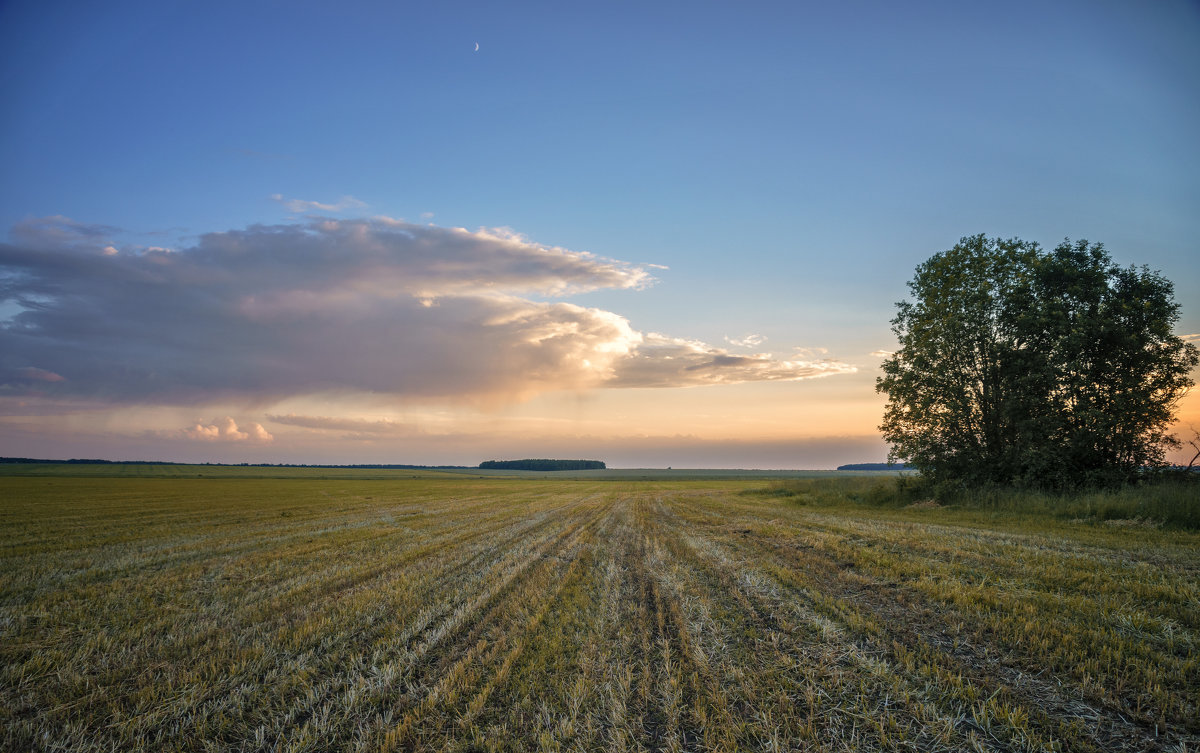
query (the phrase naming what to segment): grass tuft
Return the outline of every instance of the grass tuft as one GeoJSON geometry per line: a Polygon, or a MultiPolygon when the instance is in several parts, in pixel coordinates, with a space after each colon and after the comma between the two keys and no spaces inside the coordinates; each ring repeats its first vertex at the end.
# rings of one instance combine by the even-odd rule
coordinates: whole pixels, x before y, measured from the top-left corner
{"type": "Polygon", "coordinates": [[[792,504],[831,507],[851,505],[918,509],[934,505],[1078,522],[1109,523],[1124,521],[1181,530],[1200,530],[1200,483],[1192,479],[1167,478],[1129,487],[1069,493],[1054,493],[1025,489],[999,487],[965,490],[961,488],[928,484],[915,475],[883,478],[854,477],[848,478],[786,479],[742,491],[744,495],[782,499],[792,504]]]}

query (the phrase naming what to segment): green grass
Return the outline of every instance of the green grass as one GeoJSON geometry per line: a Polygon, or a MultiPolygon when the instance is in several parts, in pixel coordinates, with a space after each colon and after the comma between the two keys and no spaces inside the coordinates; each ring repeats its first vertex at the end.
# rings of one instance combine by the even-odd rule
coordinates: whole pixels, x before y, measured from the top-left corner
{"type": "Polygon", "coordinates": [[[1168,480],[1124,489],[1091,491],[1060,495],[1009,490],[994,490],[969,493],[951,499],[968,506],[1008,511],[1052,515],[1060,518],[1075,519],[1112,524],[1122,523],[1159,525],[1196,530],[1200,528],[1200,482],[1168,480]]]}
{"type": "Polygon", "coordinates": [[[1056,494],[1022,489],[1000,488],[965,490],[930,488],[914,476],[852,478],[810,478],[778,480],[745,490],[747,494],[778,498],[799,505],[844,506],[848,503],[882,507],[933,506],[1002,513],[1002,517],[1010,520],[1015,516],[1025,516],[1038,525],[1054,520],[1132,526],[1138,525],[1200,530],[1200,481],[1168,478],[1127,488],[1056,494]]]}
{"type": "Polygon", "coordinates": [[[162,478],[0,477],[0,748],[5,750],[152,751],[262,750],[633,751],[803,750],[838,751],[1195,750],[1200,745],[1200,533],[1078,517],[1021,504],[914,506],[887,497],[895,482],[869,478],[791,480],[771,488],[757,479],[631,481],[486,478],[419,474],[415,477],[162,478]]]}

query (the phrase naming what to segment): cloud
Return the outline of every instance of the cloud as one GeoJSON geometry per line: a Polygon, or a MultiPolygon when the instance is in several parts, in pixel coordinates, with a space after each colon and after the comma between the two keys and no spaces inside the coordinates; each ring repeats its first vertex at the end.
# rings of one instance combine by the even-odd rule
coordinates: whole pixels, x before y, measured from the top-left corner
{"type": "Polygon", "coordinates": [[[1190,334],[1180,335],[1180,338],[1186,342],[1200,342],[1200,333],[1190,334]]]}
{"type": "Polygon", "coordinates": [[[755,347],[765,342],[767,338],[765,336],[757,334],[748,334],[741,338],[736,338],[725,337],[726,342],[739,347],[755,347]]]}
{"type": "Polygon", "coordinates": [[[226,416],[220,419],[215,419],[209,424],[196,423],[192,426],[175,433],[185,438],[208,441],[229,441],[240,442],[244,441],[263,442],[271,442],[275,437],[260,424],[252,422],[245,431],[241,429],[232,417],[226,416]]]}
{"type": "Polygon", "coordinates": [[[60,382],[65,381],[65,378],[54,372],[34,367],[27,367],[18,370],[19,374],[26,379],[34,381],[49,382],[60,382]]]}
{"type": "Polygon", "coordinates": [[[316,211],[331,212],[340,212],[350,209],[359,209],[366,208],[368,204],[350,195],[343,196],[336,203],[326,203],[297,199],[288,199],[279,193],[271,195],[271,199],[281,204],[292,213],[304,213],[316,211]]]}
{"type": "Polygon", "coordinates": [[[650,333],[629,356],[621,361],[611,382],[612,386],[633,387],[668,387],[728,384],[752,381],[789,381],[856,372],[856,367],[830,359],[808,360],[776,360],[767,355],[736,355],[701,342],[650,333]]]}
{"type": "Polygon", "coordinates": [[[641,289],[653,282],[645,268],[533,242],[508,229],[465,230],[385,219],[317,220],[204,234],[193,247],[105,255],[107,226],[90,226],[57,217],[24,223],[9,244],[0,244],[0,303],[21,310],[0,324],[0,395],[19,396],[31,377],[5,378],[31,366],[62,379],[38,382],[38,395],[96,402],[191,405],[222,400],[261,406],[304,395],[368,394],[407,400],[499,401],[526,398],[543,391],[605,387],[679,386],[809,378],[853,371],[853,367],[828,359],[776,360],[767,355],[735,355],[697,341],[641,333],[617,313],[552,299],[597,289],[641,289]]]}
{"type": "Polygon", "coordinates": [[[53,247],[58,248],[75,248],[84,247],[106,253],[104,239],[120,232],[119,228],[110,225],[81,223],[60,215],[39,218],[28,218],[17,223],[10,229],[10,236],[14,243],[37,248],[53,247]]]}
{"type": "Polygon", "coordinates": [[[419,433],[414,427],[400,422],[384,419],[375,420],[320,416],[308,416],[292,414],[284,415],[268,415],[267,419],[275,423],[322,431],[335,431],[352,432],[356,434],[405,435],[419,433]]]}
{"type": "MultiPolygon", "coordinates": [[[[7,358],[0,352],[0,398],[13,395],[28,397],[43,396],[61,385],[68,380],[62,375],[47,369],[31,366],[17,366],[14,359],[7,358]]],[[[4,340],[0,339],[0,345],[4,340]]]]}
{"type": "Polygon", "coordinates": [[[869,355],[876,357],[881,357],[885,358],[890,357],[895,353],[892,351],[879,349],[881,350],[872,351],[869,355]]]}

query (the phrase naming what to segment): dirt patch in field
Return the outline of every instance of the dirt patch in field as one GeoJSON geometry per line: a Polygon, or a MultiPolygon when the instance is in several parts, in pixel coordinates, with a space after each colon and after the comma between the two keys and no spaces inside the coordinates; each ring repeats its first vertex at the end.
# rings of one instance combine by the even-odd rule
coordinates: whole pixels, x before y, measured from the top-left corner
{"type": "Polygon", "coordinates": [[[1111,527],[1119,527],[1146,528],[1157,529],[1162,527],[1162,523],[1151,519],[1133,518],[1131,519],[1112,519],[1104,521],[1104,525],[1111,527]]]}

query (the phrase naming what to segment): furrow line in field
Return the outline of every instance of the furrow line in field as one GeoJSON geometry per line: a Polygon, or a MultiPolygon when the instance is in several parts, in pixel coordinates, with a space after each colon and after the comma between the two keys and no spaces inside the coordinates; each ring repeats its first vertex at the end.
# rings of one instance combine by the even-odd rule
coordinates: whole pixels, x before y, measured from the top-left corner
{"type": "MultiPolygon", "coordinates": [[[[875,610],[890,609],[890,621],[869,637],[877,649],[886,652],[888,657],[912,668],[912,657],[901,649],[899,657],[888,643],[893,634],[904,635],[922,600],[886,584],[866,583],[862,576],[846,577],[843,565],[831,558],[822,559],[807,550],[803,562],[792,562],[791,571],[785,568],[783,582],[791,581],[791,588],[796,588],[798,575],[817,579],[817,583],[807,579],[799,590],[819,609],[833,618],[858,627],[856,632],[863,633],[863,616],[859,614],[863,604],[874,604],[875,610]],[[832,596],[819,596],[828,590],[832,596]]],[[[957,703],[970,705],[978,700],[973,694],[985,694],[984,688],[995,687],[986,704],[978,707],[977,714],[989,719],[993,716],[1010,717],[1017,737],[1026,737],[1027,717],[1033,715],[1035,727],[1052,736],[1073,730],[1060,730],[1056,722],[1047,728],[1035,720],[1047,717],[1043,711],[1047,688],[1021,703],[1015,702],[1009,688],[978,668],[996,668],[997,656],[975,656],[965,665],[954,665],[948,669],[936,661],[936,652],[924,651],[935,659],[935,667],[929,669],[941,677],[942,685],[950,688],[949,698],[958,699],[957,703]],[[962,673],[975,677],[979,685],[954,690],[961,682],[962,673]],[[1014,703],[1003,704],[1004,698],[1014,703]]],[[[1069,706],[1074,706],[1078,712],[1079,700],[1074,700],[1056,710],[1068,715],[1049,718],[1069,718],[1069,706]]],[[[753,549],[760,549],[767,544],[743,540],[753,549]]],[[[765,562],[770,560],[760,551],[755,558],[765,562]]],[[[938,617],[943,626],[946,616],[943,611],[938,617]]],[[[775,576],[781,574],[776,563],[775,576]]]]}
{"type": "MultiPolygon", "coordinates": [[[[710,528],[706,532],[704,547],[724,547],[709,534],[731,531],[738,535],[729,542],[736,543],[740,556],[745,555],[738,568],[754,568],[756,578],[743,582],[755,585],[761,597],[786,606],[800,621],[817,624],[823,633],[843,634],[847,632],[858,636],[852,643],[843,639],[856,663],[871,670],[882,679],[897,671],[895,659],[886,649],[867,639],[853,613],[848,615],[841,607],[843,602],[825,595],[814,582],[798,580],[797,574],[782,568],[763,553],[758,539],[747,536],[752,530],[726,524],[721,532],[710,528]]],[[[965,718],[966,704],[959,699],[951,699],[951,713],[933,712],[941,725],[948,722],[969,732],[976,731],[977,724],[965,718]]],[[[909,691],[918,690],[916,704],[910,704],[918,717],[928,718],[932,708],[927,701],[920,700],[929,696],[928,683],[910,674],[906,682],[909,691]]],[[[1024,735],[1018,730],[1009,739],[1020,739],[1024,735]]],[[[800,578],[809,572],[802,568],[800,578]]],[[[837,563],[824,563],[835,568],[837,563]]]]}
{"type": "Polygon", "coordinates": [[[1094,559],[1086,576],[1078,573],[1082,564],[1073,559],[1049,568],[1036,551],[1025,557],[1010,552],[1005,558],[1020,561],[1020,566],[984,562],[974,567],[917,560],[903,548],[894,553],[878,548],[870,550],[860,568],[869,577],[908,581],[907,585],[970,623],[974,641],[998,645],[1010,670],[1035,673],[1049,668],[1072,683],[1089,704],[1098,704],[1137,720],[1148,733],[1163,722],[1181,724],[1193,732],[1200,731],[1200,668],[1196,659],[1200,636],[1192,626],[1200,624],[1194,605],[1200,597],[1195,583],[1167,571],[1141,572],[1149,567],[1141,564],[1136,574],[1112,559],[1094,559]],[[1170,688],[1192,688],[1191,693],[1166,690],[1170,688]]]}
{"type": "MultiPolygon", "coordinates": [[[[201,686],[219,688],[228,681],[236,683],[240,670],[242,674],[249,672],[255,664],[263,668],[250,673],[262,677],[264,672],[269,672],[272,664],[284,659],[277,651],[271,649],[271,645],[279,645],[274,630],[266,630],[261,623],[252,633],[243,633],[234,641],[219,625],[215,624],[207,632],[210,638],[219,636],[224,644],[235,650],[235,654],[225,654],[228,658],[223,660],[219,659],[223,650],[215,646],[209,646],[217,652],[207,649],[203,652],[211,658],[198,668],[202,673],[204,666],[211,667],[212,683],[199,677],[196,679],[201,686]],[[247,660],[236,658],[236,654],[246,654],[242,646],[258,644],[266,648],[265,652],[260,649],[255,657],[250,658],[250,665],[245,664],[247,660]],[[253,635],[261,635],[262,639],[254,639],[253,635]]],[[[184,701],[184,708],[175,708],[174,713],[158,704],[153,707],[151,717],[185,718],[196,712],[198,706],[203,707],[205,697],[186,692],[185,687],[185,693],[181,697],[184,701]]],[[[88,695],[93,699],[90,703],[85,697],[81,706],[81,712],[98,702],[103,703],[103,699],[109,695],[114,684],[122,681],[110,671],[108,677],[88,695]]],[[[133,661],[131,656],[124,656],[116,674],[122,674],[127,667],[129,674],[142,671],[137,667],[146,665],[145,661],[133,661]]],[[[480,551],[489,552],[504,552],[508,550],[495,548],[496,540],[477,535],[473,540],[480,545],[480,551]]],[[[134,651],[151,644],[140,641],[125,642],[118,643],[134,651]]],[[[306,664],[312,664],[311,653],[308,659],[304,659],[306,652],[298,654],[288,651],[288,656],[297,656],[306,664]]],[[[323,629],[331,628],[332,624],[326,620],[320,620],[317,625],[319,633],[323,629]]],[[[227,707],[228,698],[225,694],[214,691],[220,698],[220,702],[227,705],[225,711],[231,711],[227,707]]],[[[143,727],[154,722],[154,718],[143,718],[143,723],[133,725],[143,727]]],[[[176,653],[188,647],[178,643],[171,648],[176,653]]],[[[184,653],[195,654],[200,644],[196,644],[184,653]]],[[[204,637],[193,632],[191,636],[192,642],[204,637]]],[[[476,529],[475,534],[485,534],[489,532],[476,529]]],[[[135,710],[130,710],[138,718],[143,716],[135,710]]],[[[516,526],[517,535],[521,534],[521,526],[516,526]]],[[[129,718],[125,717],[124,722],[129,724],[129,718]]],[[[543,525],[548,518],[542,518],[543,525]]],[[[336,630],[332,635],[339,635],[336,630]]],[[[153,639],[157,636],[146,636],[153,639]]],[[[203,694],[210,697],[214,694],[203,694]]],[[[122,728],[128,728],[126,723],[122,728]]],[[[265,690],[270,690],[269,685],[265,690]]]]}
{"type": "Polygon", "coordinates": [[[608,690],[617,658],[613,654],[613,646],[619,642],[621,625],[621,583],[623,574],[613,547],[623,534],[617,524],[616,505],[610,503],[596,532],[593,565],[596,588],[593,618],[588,622],[589,632],[578,637],[584,644],[579,657],[578,672],[567,696],[568,724],[579,731],[573,748],[579,750],[604,748],[604,736],[613,717],[608,690]]]}
{"type": "MultiPolygon", "coordinates": [[[[469,520],[449,531],[443,537],[424,541],[420,546],[392,549],[380,555],[389,557],[385,563],[355,574],[343,576],[332,582],[327,578],[321,583],[311,584],[280,594],[273,605],[263,610],[268,614],[278,614],[280,621],[293,621],[307,609],[299,606],[291,612],[280,612],[280,607],[293,603],[310,604],[309,593],[327,599],[335,599],[349,591],[364,587],[371,580],[390,573],[436,552],[439,559],[445,559],[447,553],[455,552],[454,547],[464,544],[478,544],[478,553],[512,545],[525,536],[532,535],[542,527],[552,524],[550,516],[540,516],[513,524],[504,524],[497,528],[490,528],[469,520]]],[[[455,558],[461,562],[461,554],[455,558]]],[[[456,569],[468,563],[461,563],[456,569]]]]}
{"type": "MultiPolygon", "coordinates": [[[[556,592],[535,628],[521,634],[522,651],[506,654],[497,680],[485,679],[486,703],[477,695],[453,725],[443,724],[442,730],[454,730],[443,750],[494,750],[513,734],[536,741],[544,749],[579,749],[600,732],[587,710],[595,704],[597,668],[593,663],[600,639],[595,627],[604,620],[598,609],[602,599],[601,562],[611,536],[611,510],[607,507],[598,512],[598,522],[588,522],[587,531],[566,551],[556,555],[555,562],[570,561],[573,573],[556,592]]],[[[583,497],[574,513],[592,516],[586,509],[594,500],[583,497]]]]}
{"type": "Polygon", "coordinates": [[[1129,710],[1088,702],[1076,688],[1040,680],[1038,670],[1027,666],[1031,658],[1014,657],[994,647],[998,637],[993,631],[982,632],[977,622],[944,603],[930,603],[927,598],[903,586],[882,581],[863,582],[862,575],[852,580],[838,577],[836,566],[814,566],[810,559],[787,563],[788,548],[781,549],[785,567],[791,573],[803,572],[803,578],[790,584],[827,595],[826,607],[830,614],[860,625],[859,629],[878,649],[916,673],[940,676],[950,696],[977,708],[980,716],[1010,718],[1019,735],[1024,728],[1044,737],[1073,739],[1075,746],[1088,745],[1099,751],[1119,749],[1155,750],[1165,742],[1161,734],[1176,735],[1185,745],[1200,742],[1195,736],[1137,721],[1129,710]]]}
{"type": "MultiPolygon", "coordinates": [[[[120,581],[144,581],[146,571],[173,574],[186,568],[190,576],[202,582],[223,577],[232,580],[242,579],[238,570],[250,573],[245,577],[258,581],[270,580],[273,571],[286,572],[287,563],[322,557],[325,553],[345,551],[347,541],[339,537],[323,537],[321,541],[314,541],[315,532],[306,524],[287,534],[270,536],[263,529],[245,527],[182,543],[172,540],[132,547],[125,545],[108,545],[98,548],[94,555],[74,560],[74,567],[65,570],[60,564],[39,569],[38,562],[26,562],[18,572],[29,585],[18,596],[23,602],[44,591],[49,592],[40,602],[50,604],[57,594],[69,594],[92,585],[108,588],[120,581]],[[303,547],[287,546],[304,539],[312,545],[303,547]],[[283,561],[275,554],[287,550],[289,557],[283,561]],[[216,575],[211,572],[234,572],[231,576],[216,575]],[[155,557],[145,556],[146,551],[162,553],[155,557]]],[[[355,546],[364,546],[377,539],[393,535],[395,531],[379,530],[354,539],[355,546]]],[[[6,599],[10,598],[11,585],[5,589],[6,599]]]]}
{"type": "Polygon", "coordinates": [[[698,570],[715,579],[714,587],[728,593],[738,602],[732,612],[753,618],[763,633],[754,637],[752,647],[758,654],[758,663],[778,687],[773,700],[799,695],[809,699],[807,719],[799,718],[785,705],[772,709],[772,699],[759,698],[763,674],[742,693],[744,706],[740,715],[754,719],[760,742],[838,738],[847,746],[852,739],[889,749],[895,745],[919,744],[922,750],[952,750],[969,743],[999,750],[994,742],[955,731],[960,715],[943,713],[924,699],[921,687],[899,682],[891,666],[847,637],[843,628],[782,593],[748,558],[716,541],[698,538],[682,527],[674,530],[674,541],[692,551],[698,570]]]}
{"type": "Polygon", "coordinates": [[[1118,549],[1080,546],[1051,536],[999,536],[994,541],[977,532],[965,532],[960,528],[922,524],[846,519],[839,526],[829,522],[821,526],[821,534],[803,523],[805,543],[845,562],[857,561],[862,566],[876,565],[891,577],[919,579],[951,577],[973,587],[991,583],[1013,597],[1037,597],[1045,604],[1047,594],[1055,597],[1049,605],[1086,623],[1101,618],[1112,608],[1136,608],[1137,612],[1169,622],[1194,636],[1200,625],[1200,615],[1190,607],[1200,599],[1200,586],[1180,577],[1179,567],[1168,572],[1161,565],[1142,560],[1130,560],[1118,549]],[[1131,594],[1138,597],[1134,605],[1127,604],[1131,594]]]}
{"type": "MultiPolygon", "coordinates": [[[[1196,642],[1191,632],[1169,619],[1159,625],[1163,634],[1153,638],[1132,627],[1147,602],[1139,599],[1129,606],[1130,593],[1145,590],[1141,583],[1104,569],[1108,562],[1096,561],[1093,568],[1107,573],[1105,583],[1114,590],[1112,612],[1105,611],[1105,597],[1067,597],[1065,604],[1057,592],[1031,593],[1018,582],[995,579],[996,585],[971,582],[971,575],[949,570],[936,559],[917,560],[902,544],[926,527],[847,518],[772,505],[749,509],[742,502],[736,516],[721,508],[689,509],[705,521],[696,527],[712,532],[729,531],[797,550],[807,569],[819,574],[831,588],[854,591],[846,599],[875,602],[879,609],[896,609],[897,598],[907,605],[892,615],[891,622],[900,631],[914,621],[913,610],[933,615],[921,631],[939,645],[997,647],[967,660],[970,668],[987,667],[1007,682],[1034,677],[1047,669],[1075,681],[1031,694],[1036,698],[1067,693],[1062,708],[1088,706],[1135,738],[1155,735],[1160,727],[1182,724],[1185,728],[1200,716],[1200,667],[1196,659],[1196,642]],[[823,532],[814,534],[809,522],[815,516],[823,532]],[[1132,726],[1142,731],[1131,733],[1126,717],[1141,720],[1132,726]],[[790,519],[789,526],[770,516],[782,514],[790,519]],[[940,577],[921,573],[942,567],[940,577]],[[844,538],[838,539],[829,531],[837,529],[844,538]],[[1157,703],[1154,698],[1166,699],[1168,706],[1157,703]]],[[[958,544],[969,554],[973,547],[988,548],[986,533],[972,532],[958,544]]],[[[1030,559],[1011,551],[1008,556],[1034,569],[1037,551],[1030,559]]],[[[1176,573],[1171,588],[1196,586],[1176,573]]],[[[1184,604],[1172,614],[1195,617],[1195,610],[1184,604]]],[[[1032,714],[1043,713],[1040,699],[1029,708],[1032,714]]],[[[985,565],[977,570],[993,580],[992,570],[985,565]]],[[[961,533],[955,527],[943,527],[948,535],[961,533]]],[[[914,540],[917,551],[930,546],[914,540]]],[[[1146,594],[1145,599],[1157,601],[1159,594],[1146,594]]]]}
{"type": "MultiPolygon", "coordinates": [[[[594,514],[591,520],[572,520],[565,530],[546,545],[520,572],[520,600],[515,592],[518,584],[515,576],[495,590],[490,609],[475,619],[467,632],[457,637],[442,656],[429,665],[423,676],[413,675],[415,691],[426,689],[398,722],[383,734],[379,749],[388,750],[415,743],[419,750],[438,739],[438,730],[445,725],[457,727],[450,712],[470,687],[478,685],[486,690],[466,702],[468,723],[481,713],[488,697],[527,647],[527,635],[536,630],[558,595],[579,570],[577,552],[595,521],[594,514]],[[435,708],[445,718],[429,720],[435,708]]],[[[464,620],[454,627],[459,630],[469,624],[464,620]]]]}
{"type": "MultiPolygon", "coordinates": [[[[365,506],[332,518],[327,513],[280,519],[277,515],[292,512],[286,509],[272,517],[259,517],[247,523],[208,525],[213,530],[201,536],[190,535],[179,539],[179,525],[164,525],[161,513],[149,524],[144,519],[148,513],[141,509],[125,517],[134,517],[138,523],[124,526],[130,533],[116,536],[108,526],[99,529],[109,531],[107,539],[87,545],[91,553],[79,552],[67,555],[70,550],[57,536],[54,549],[47,552],[48,561],[54,567],[40,568],[36,557],[22,554],[20,571],[26,579],[36,578],[41,570],[52,570],[53,581],[46,584],[56,591],[68,586],[70,580],[85,577],[88,581],[111,582],[123,572],[165,569],[173,565],[196,561],[223,563],[238,554],[258,555],[262,562],[271,567],[281,564],[270,553],[284,549],[293,557],[316,557],[327,551],[334,551],[342,545],[338,538],[313,541],[314,536],[367,526],[388,519],[396,506],[365,506]],[[64,554],[78,561],[78,566],[67,570],[62,569],[64,554]],[[150,558],[147,553],[166,551],[165,558],[150,558]],[[310,541],[311,547],[292,546],[299,541],[310,541]],[[314,531],[313,522],[326,523],[314,531]],[[131,542],[145,542],[135,547],[131,542]]],[[[467,498],[446,499],[434,497],[436,504],[415,517],[459,523],[466,517],[482,521],[490,516],[465,515],[477,507],[486,512],[492,511],[495,500],[467,498]]],[[[257,579],[265,575],[263,565],[247,564],[257,579]]],[[[87,528],[92,539],[98,536],[95,527],[87,528]]],[[[41,531],[40,540],[45,545],[45,533],[41,531]]],[[[412,503],[405,503],[404,509],[413,508],[412,503]]],[[[207,514],[200,520],[212,520],[207,514]]]]}
{"type": "MultiPolygon", "coordinates": [[[[406,604],[432,603],[439,608],[408,611],[415,616],[407,623],[402,615],[372,620],[370,631],[347,631],[330,624],[317,623],[312,636],[337,635],[337,644],[324,643],[308,649],[291,648],[283,655],[264,656],[263,664],[268,667],[295,656],[308,656],[314,665],[312,672],[315,683],[304,688],[301,695],[287,694],[283,700],[295,699],[280,710],[273,726],[295,730],[295,735],[315,734],[314,729],[330,723],[330,717],[344,724],[350,711],[346,709],[331,717],[329,706],[339,694],[354,700],[353,706],[381,707],[384,698],[396,684],[406,685],[416,665],[425,654],[453,632],[459,622],[468,618],[475,608],[495,597],[499,589],[488,590],[472,605],[461,605],[440,623],[429,626],[439,615],[452,609],[456,602],[449,595],[433,592],[438,583],[453,588],[458,597],[471,593],[474,583],[486,588],[492,575],[498,573],[500,587],[509,584],[540,556],[541,548],[532,551],[510,538],[498,547],[496,538],[474,537],[480,545],[474,556],[456,563],[444,574],[453,581],[426,579],[430,585],[423,594],[409,592],[406,604]],[[467,563],[480,556],[495,557],[493,561],[467,582],[453,579],[453,575],[466,571],[467,563]],[[423,632],[426,640],[413,644],[423,632]]],[[[517,532],[522,539],[554,522],[547,518],[517,532]]],[[[279,733],[266,730],[266,740],[276,739],[279,733]]],[[[255,705],[251,698],[245,705],[255,705]]]]}
{"type": "Polygon", "coordinates": [[[789,664],[778,650],[778,641],[784,627],[771,611],[764,610],[748,598],[733,569],[683,542],[672,518],[663,519],[657,535],[669,551],[669,565],[656,567],[659,583],[690,613],[677,629],[682,633],[689,634],[701,653],[711,654],[712,658],[697,663],[713,679],[708,681],[705,716],[712,715],[719,723],[706,743],[707,749],[735,749],[740,746],[764,746],[793,741],[802,730],[797,719],[777,719],[770,709],[798,688],[781,685],[780,670],[789,664]]]}
{"type": "Polygon", "coordinates": [[[643,534],[634,555],[639,565],[633,570],[648,587],[655,618],[653,634],[658,641],[662,657],[656,664],[660,678],[659,696],[668,720],[665,746],[677,749],[703,747],[709,750],[733,749],[737,742],[731,732],[743,724],[735,719],[727,687],[719,672],[718,648],[704,648],[707,631],[717,626],[707,607],[711,593],[699,583],[693,568],[696,563],[680,556],[672,541],[673,535],[659,518],[674,519],[659,497],[636,505],[638,524],[643,534]]]}
{"type": "MultiPolygon", "coordinates": [[[[144,640],[157,634],[153,619],[146,621],[146,614],[162,614],[163,630],[176,623],[176,615],[156,609],[160,595],[171,594],[176,588],[167,584],[159,585],[159,580],[175,583],[192,581],[188,572],[164,574],[161,579],[143,579],[128,589],[121,589],[114,583],[104,590],[107,596],[70,593],[63,595],[74,600],[86,597],[93,606],[92,611],[85,619],[93,620],[101,615],[106,618],[106,633],[96,633],[101,637],[114,628],[117,632],[108,637],[127,649],[121,658],[121,665],[132,666],[138,663],[137,658],[128,652],[151,648],[155,643],[144,640]],[[137,634],[125,638],[120,634],[122,614],[127,614],[131,620],[136,618],[137,634]],[[114,601],[114,609],[109,609],[104,606],[109,597],[114,601]],[[143,605],[140,601],[150,602],[143,605]]],[[[194,649],[215,635],[227,633],[232,627],[229,623],[236,607],[223,598],[216,602],[220,612],[204,618],[183,640],[173,641],[173,650],[194,649]],[[208,628],[200,627],[207,621],[208,628]]],[[[290,618],[286,612],[281,615],[279,610],[261,606],[256,608],[262,620],[272,620],[276,624],[282,624],[290,618]]],[[[243,591],[240,595],[244,601],[252,601],[252,595],[243,591]]],[[[239,615],[244,625],[246,615],[239,615]]],[[[302,577],[313,579],[312,573],[302,577]]]]}

